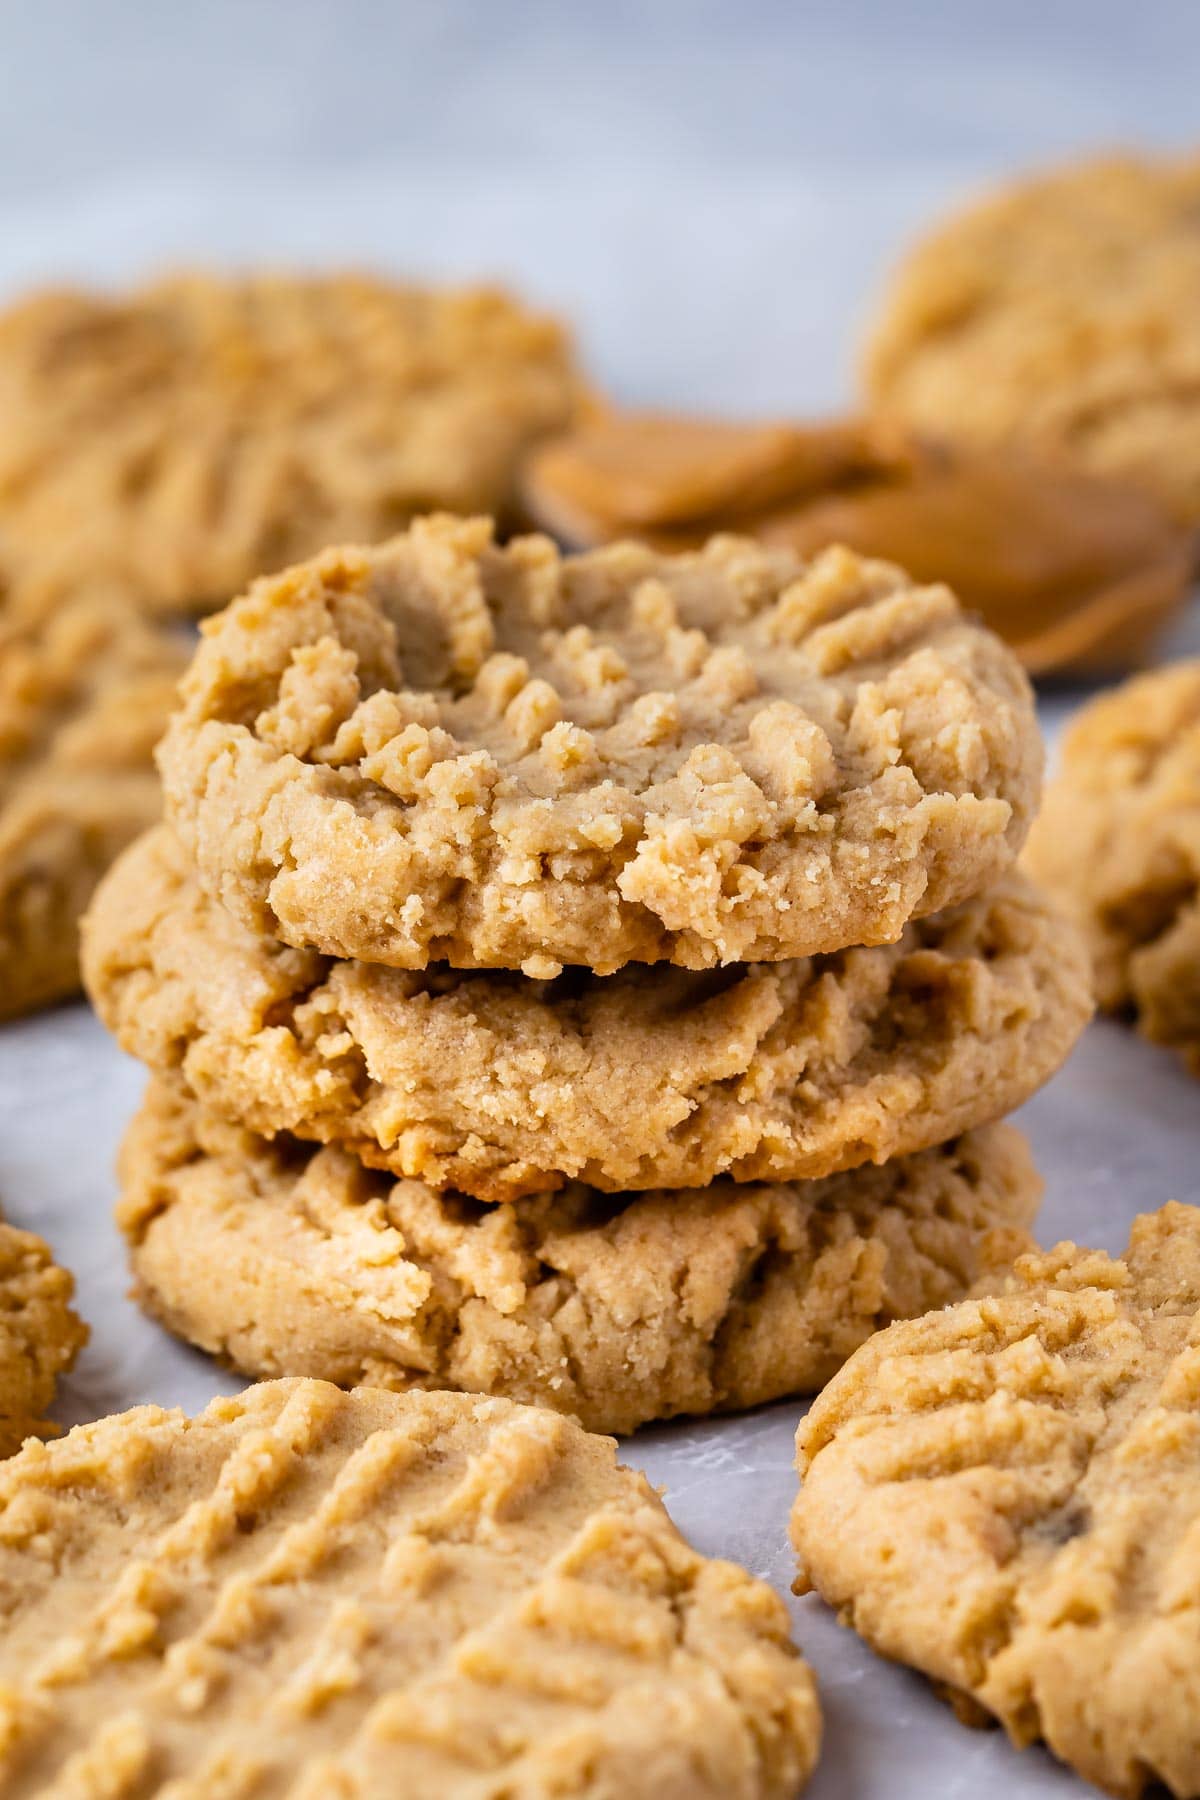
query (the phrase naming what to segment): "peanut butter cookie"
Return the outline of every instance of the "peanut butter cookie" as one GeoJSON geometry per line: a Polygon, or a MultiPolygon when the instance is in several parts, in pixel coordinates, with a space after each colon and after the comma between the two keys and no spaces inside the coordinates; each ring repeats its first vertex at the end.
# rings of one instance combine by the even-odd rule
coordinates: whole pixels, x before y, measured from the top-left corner
{"type": "Polygon", "coordinates": [[[508,513],[520,456],[538,436],[567,424],[577,394],[570,353],[561,328],[494,290],[419,289],[362,276],[225,278],[197,273],[157,282],[122,296],[64,290],[37,294],[0,317],[0,517],[25,552],[73,558],[77,570],[114,569],[159,608],[201,610],[223,602],[257,576],[337,542],[380,539],[429,508],[508,513]]]}
{"type": "Polygon", "coordinates": [[[332,954],[414,969],[436,960],[550,976],[572,963],[608,974],[629,961],[669,961],[685,967],[802,955],[897,938],[909,919],[959,901],[999,875],[1020,846],[1039,792],[1041,755],[1027,682],[1010,652],[963,616],[946,588],[916,588],[895,568],[834,551],[809,564],[739,539],[716,539],[701,553],[671,560],[630,544],[563,560],[545,538],[524,538],[497,549],[487,521],[427,518],[377,551],[338,551],[262,583],[209,624],[160,755],[170,815],[197,863],[202,884],[253,929],[332,954]]]}
{"type": "Polygon", "coordinates": [[[1132,1010],[1147,1038],[1179,1049],[1195,1073],[1200,1074],[1200,660],[1161,668],[1100,697],[1083,710],[1065,738],[1062,772],[1051,786],[1029,849],[1030,865],[1079,920],[1092,953],[1098,1001],[1110,1011],[1132,1010]]]}
{"type": "Polygon", "coordinates": [[[1200,521],[1200,156],[1168,160],[1112,157],[1032,177],[952,218],[911,254],[886,297],[865,358],[867,386],[873,401],[916,428],[981,443],[1023,440],[1064,448],[1090,467],[1133,477],[1161,496],[1181,520],[1200,521]]]}
{"type": "Polygon", "coordinates": [[[10,1456],[28,1436],[52,1430],[43,1417],[54,1398],[57,1378],[71,1368],[89,1333],[70,1306],[74,1285],[70,1275],[54,1263],[50,1250],[40,1237],[12,1226],[0,1219],[0,1458],[10,1456]]]}
{"type": "Polygon", "coordinates": [[[797,1436],[802,1487],[792,1520],[802,1574],[873,1647],[930,1675],[972,1721],[981,1711],[1000,1720],[1018,1746],[1041,1739],[1089,1780],[1130,1800],[1158,1781],[1180,1798],[1200,1792],[1200,1615],[1195,1601],[1200,1543],[1200,1411],[1197,1407],[1200,1306],[1200,1209],[1172,1204],[1135,1222],[1123,1260],[1068,1245],[1019,1261],[1003,1292],[888,1328],[858,1351],[817,1400],[797,1436]]]}
{"type": "Polygon", "coordinates": [[[76,1429],[58,1444],[32,1446],[0,1468],[0,1569],[7,1603],[0,1647],[0,1777],[7,1800],[51,1794],[168,1794],[178,1800],[229,1800],[267,1791],[306,1800],[372,1800],[387,1793],[471,1800],[630,1795],[790,1800],[814,1766],[821,1721],[812,1676],[790,1641],[783,1602],[739,1567],[699,1556],[680,1536],[645,1478],[616,1464],[613,1445],[546,1411],[448,1394],[345,1393],[318,1381],[284,1381],[215,1401],[194,1420],[150,1405],[76,1429]]]}
{"type": "Polygon", "coordinates": [[[819,1387],[868,1335],[890,1320],[958,1299],[981,1277],[996,1277],[1034,1243],[1028,1232],[1041,1189],[1024,1141],[1010,1126],[990,1126],[918,1155],[816,1182],[768,1186],[720,1182],[704,1190],[607,1197],[578,1184],[508,1206],[486,1206],[373,1172],[343,1151],[257,1138],[198,1106],[178,1083],[154,1082],[122,1148],[120,1222],[128,1240],[138,1299],[170,1329],[251,1375],[302,1374],[396,1388],[442,1386],[499,1394],[575,1414],[591,1429],[628,1432],[651,1419],[738,1409],[819,1387]]]}
{"type": "Polygon", "coordinates": [[[202,893],[165,826],[136,845],[106,882],[85,928],[85,969],[93,1003],[125,1048],[158,1071],[177,1070],[205,1103],[261,1133],[281,1131],[341,1145],[369,1164],[496,1202],[555,1187],[571,1176],[608,1191],[703,1186],[722,1173],[738,1179],[806,1179],[921,1149],[1014,1109],[1060,1066],[1091,1012],[1086,955],[1076,932],[1017,874],[955,911],[911,924],[896,945],[711,972],[631,967],[610,978],[572,970],[548,983],[500,972],[406,971],[325,959],[258,938],[202,893]]]}
{"type": "Polygon", "coordinates": [[[0,1019],[64,997],[79,987],[78,922],[100,877],[118,852],[161,814],[161,794],[151,755],[168,717],[187,650],[172,635],[136,617],[123,591],[106,587],[63,596],[50,610],[24,609],[22,589],[0,614],[0,1019]]]}

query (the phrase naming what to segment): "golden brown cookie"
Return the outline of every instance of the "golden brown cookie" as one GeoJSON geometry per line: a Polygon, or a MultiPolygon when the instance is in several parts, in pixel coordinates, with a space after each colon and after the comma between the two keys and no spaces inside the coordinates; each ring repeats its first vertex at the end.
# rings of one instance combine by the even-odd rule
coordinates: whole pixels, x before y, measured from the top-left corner
{"type": "Polygon", "coordinates": [[[1098,999],[1108,1011],[1132,1010],[1146,1037],[1179,1049],[1196,1074],[1200,1074],[1200,664],[1200,660],[1164,667],[1099,697],[1083,710],[1066,735],[1061,773],[1051,786],[1027,853],[1030,865],[1079,921],[1092,953],[1098,999]]]}
{"type": "Polygon", "coordinates": [[[1200,1609],[1195,1605],[1200,1539],[1200,1209],[1172,1204],[1135,1222],[1123,1261],[1065,1243],[1048,1254],[1021,1258],[1003,1292],[888,1328],[857,1352],[814,1404],[797,1437],[802,1486],[791,1526],[802,1574],[878,1651],[923,1670],[967,1711],[994,1715],[1019,1746],[1041,1739],[1091,1781],[1130,1800],[1158,1781],[1178,1797],[1200,1793],[1200,1609]]]}
{"type": "Polygon", "coordinates": [[[0,317],[0,517],[24,551],[118,571],[155,607],[198,611],[223,602],[254,578],[335,542],[380,539],[429,508],[509,513],[520,456],[543,433],[566,425],[578,392],[568,344],[560,326],[493,289],[421,289],[360,275],[222,277],[194,272],[115,296],[71,290],[36,294],[0,317]]]}
{"type": "Polygon", "coordinates": [[[1031,442],[1066,450],[1092,468],[1137,478],[1187,523],[1200,523],[1200,395],[1200,156],[1172,159],[1110,157],[1036,175],[978,203],[942,226],[912,252],[892,282],[867,348],[866,381],[871,400],[918,430],[979,443],[1031,442]]]}
{"type": "Polygon", "coordinates": [[[118,852],[159,816],[162,801],[151,753],[169,714],[187,649],[172,634],[136,617],[123,590],[107,586],[57,594],[53,603],[26,605],[29,593],[20,585],[0,612],[0,1019],[69,995],[79,986],[78,922],[99,879],[118,852]]]}
{"type": "Polygon", "coordinates": [[[345,1151],[255,1137],[200,1107],[179,1084],[155,1081],[122,1146],[120,1222],[128,1240],[138,1299],[170,1329],[250,1375],[302,1374],[396,1388],[442,1386],[499,1394],[575,1414],[591,1429],[627,1432],[652,1419],[744,1408],[820,1386],[866,1336],[890,1320],[957,1299],[981,1278],[996,1278],[1034,1242],[1028,1234],[1041,1189],[1023,1139],[1009,1126],[991,1126],[915,1156],[816,1182],[769,1186],[719,1182],[705,1190],[608,1197],[580,1184],[505,1206],[485,1206],[368,1170],[345,1151]]]}
{"type": "Polygon", "coordinates": [[[550,976],[569,963],[608,973],[633,960],[694,967],[805,954],[898,937],[907,920],[962,899],[1002,871],[1022,842],[1039,790],[1041,753],[1027,682],[999,641],[962,617],[948,589],[913,587],[899,570],[834,551],[810,565],[739,539],[716,539],[697,555],[670,560],[629,544],[565,560],[541,537],[495,547],[488,523],[433,517],[374,552],[339,550],[256,587],[208,625],[160,756],[170,815],[196,861],[202,883],[253,929],[332,954],[416,969],[436,960],[550,976]]]}
{"type": "Polygon", "coordinates": [[[389,1794],[465,1799],[661,1796],[791,1800],[815,1763],[821,1729],[814,1680],[790,1640],[782,1601],[738,1566],[701,1557],[682,1539],[643,1476],[616,1465],[613,1445],[548,1412],[450,1394],[344,1393],[322,1382],[286,1380],[215,1401],[194,1420],[150,1405],[76,1429],[56,1445],[30,1447],[0,1469],[0,1576],[7,1602],[0,1644],[0,1779],[7,1800],[54,1794],[234,1800],[285,1791],[297,1800],[373,1800],[389,1794]]]}
{"type": "Polygon", "coordinates": [[[548,983],[500,972],[404,971],[326,959],[257,938],[201,892],[167,827],[137,844],[105,883],[85,928],[84,968],[95,1007],[126,1049],[157,1070],[177,1070],[205,1103],[257,1131],[337,1143],[371,1165],[497,1202],[555,1187],[572,1176],[607,1191],[705,1185],[713,1178],[802,1180],[921,1149],[1013,1110],[1062,1063],[1091,1013],[1085,952],[1076,932],[1018,875],[954,911],[912,924],[896,945],[703,973],[632,965],[612,978],[572,970],[548,983]]]}
{"type": "Polygon", "coordinates": [[[69,1274],[54,1263],[49,1247],[40,1237],[12,1226],[0,1219],[0,1458],[13,1454],[27,1437],[55,1430],[43,1417],[54,1398],[57,1378],[71,1368],[89,1333],[70,1306],[75,1284],[69,1274]]]}

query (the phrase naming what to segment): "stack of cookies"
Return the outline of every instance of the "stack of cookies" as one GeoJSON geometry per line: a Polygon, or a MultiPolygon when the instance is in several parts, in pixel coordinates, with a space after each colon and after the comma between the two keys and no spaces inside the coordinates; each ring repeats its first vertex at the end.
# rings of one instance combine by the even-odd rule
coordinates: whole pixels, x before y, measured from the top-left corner
{"type": "Polygon", "coordinates": [[[155,1076],[123,1149],[121,1215],[142,1303],[170,1327],[248,1373],[474,1391],[539,1402],[619,1433],[654,1418],[735,1408],[819,1387],[872,1331],[996,1280],[1025,1248],[1040,1186],[1022,1138],[1001,1120],[1059,1066],[1090,1013],[1086,959],[1076,933],[1012,866],[1039,798],[1041,751],[1027,683],[1011,653],[938,586],[915,586],[897,568],[831,549],[811,562],[734,537],[676,557],[627,543],[566,559],[540,536],[497,545],[488,522],[436,515],[372,551],[337,550],[266,580],[207,624],[161,752],[168,818],[128,851],[103,884],[84,931],[85,976],[101,1016],[155,1076]]]}

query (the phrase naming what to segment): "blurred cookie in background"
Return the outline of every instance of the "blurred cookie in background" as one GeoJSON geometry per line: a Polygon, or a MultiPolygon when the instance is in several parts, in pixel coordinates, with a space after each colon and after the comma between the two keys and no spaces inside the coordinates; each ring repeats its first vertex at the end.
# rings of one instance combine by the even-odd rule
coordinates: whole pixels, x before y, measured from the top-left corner
{"type": "Polygon", "coordinates": [[[1061,773],[1047,791],[1044,809],[1032,832],[1026,856],[1032,868],[1074,915],[1089,942],[1098,1002],[1109,1011],[1131,1013],[1148,1039],[1178,1048],[1193,1072],[1200,1076],[1200,659],[1145,674],[1094,700],[1076,719],[1065,738],[1061,773]]]}
{"type": "Polygon", "coordinates": [[[511,516],[517,463],[537,437],[567,426],[580,395],[568,340],[561,326],[495,289],[408,287],[363,275],[223,277],[197,271],[117,295],[66,290],[35,293],[0,317],[0,523],[24,554],[113,572],[153,610],[202,612],[222,603],[252,580],[336,542],[376,540],[433,507],[511,516]]]}
{"type": "Polygon", "coordinates": [[[536,449],[527,466],[523,493],[536,521],[570,544],[592,546],[628,535],[668,550],[692,547],[719,530],[736,530],[809,556],[833,542],[901,564],[918,581],[942,580],[1011,643],[1031,672],[1099,673],[1127,668],[1141,659],[1188,593],[1194,562],[1194,540],[1151,493],[1125,481],[1092,473],[1060,456],[1017,448],[979,450],[916,438],[879,421],[846,419],[807,424],[756,424],[631,412],[596,415],[571,433],[536,449]]]}
{"type": "Polygon", "coordinates": [[[99,879],[120,850],[160,815],[160,792],[152,754],[172,706],[176,681],[187,660],[187,636],[140,618],[120,584],[98,583],[81,590],[16,580],[0,605],[0,1019],[70,996],[79,987],[78,922],[99,879]]]}
{"type": "Polygon", "coordinates": [[[1157,495],[1183,523],[1200,522],[1200,156],[1161,159],[1115,155],[1031,176],[977,202],[935,230],[909,254],[885,294],[865,353],[864,380],[871,403],[918,430],[980,445],[1019,443],[1065,450],[1086,467],[1135,480],[1157,495]]]}
{"type": "Polygon", "coordinates": [[[27,1437],[53,1432],[42,1415],[53,1402],[57,1378],[71,1368],[90,1334],[70,1305],[74,1289],[72,1277],[54,1262],[50,1249],[40,1237],[10,1225],[0,1215],[0,1459],[16,1452],[27,1437]]]}

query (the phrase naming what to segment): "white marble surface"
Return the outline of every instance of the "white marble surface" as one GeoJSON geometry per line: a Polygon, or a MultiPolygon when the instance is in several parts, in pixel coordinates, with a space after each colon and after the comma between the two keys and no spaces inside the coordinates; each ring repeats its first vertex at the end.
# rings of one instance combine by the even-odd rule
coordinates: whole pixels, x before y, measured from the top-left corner
{"type": "MultiPolygon", "coordinates": [[[[212,0],[202,8],[0,0],[0,292],[65,275],[118,280],[167,261],[220,260],[318,264],[346,259],[430,275],[501,274],[575,317],[596,376],[627,399],[750,411],[836,407],[852,395],[853,343],[879,273],[917,224],[982,176],[1104,139],[1182,140],[1195,129],[1200,8],[1157,1],[933,5],[910,0],[840,9],[682,0],[574,8],[549,3],[389,6],[358,0],[212,0]]],[[[0,1029],[0,1192],[11,1218],[45,1232],[75,1274],[94,1339],[61,1398],[64,1423],[151,1398],[194,1407],[236,1384],[140,1318],[126,1300],[124,1260],[111,1220],[113,1150],[142,1082],[82,1006],[0,1029]]],[[[1170,1059],[1112,1025],[1100,1025],[1023,1116],[1048,1183],[1041,1233],[1119,1247],[1133,1214],[1173,1196],[1200,1201],[1200,1093],[1170,1059]]],[[[882,1665],[809,1599],[792,1603],[798,1638],[818,1669],[828,1721],[827,1748],[812,1791],[821,1800],[998,1800],[1086,1791],[1039,1752],[1015,1754],[999,1735],[967,1732],[909,1673],[882,1665]]],[[[795,1404],[740,1419],[645,1430],[625,1450],[663,1484],[677,1520],[704,1549],[737,1557],[786,1592],[795,1404]]],[[[1054,728],[1073,701],[1047,700],[1045,722],[1054,728]]],[[[1200,649],[1200,619],[1174,639],[1200,649]]]]}

